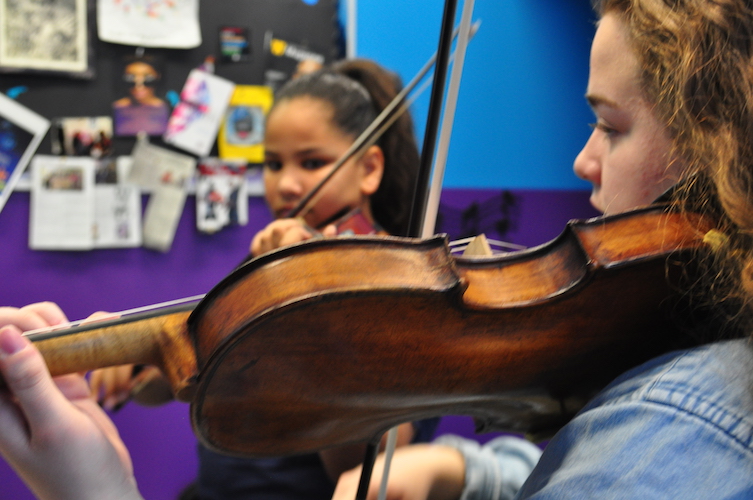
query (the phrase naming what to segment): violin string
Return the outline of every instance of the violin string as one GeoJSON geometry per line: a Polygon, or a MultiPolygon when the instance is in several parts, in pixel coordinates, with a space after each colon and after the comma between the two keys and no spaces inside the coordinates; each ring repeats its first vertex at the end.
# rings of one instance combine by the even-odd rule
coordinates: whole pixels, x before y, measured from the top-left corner
{"type": "Polygon", "coordinates": [[[388,431],[387,442],[385,452],[384,468],[378,495],[378,500],[386,500],[387,496],[387,487],[391,463],[397,441],[398,433],[398,427],[393,427],[388,431]]]}
{"type": "MultiPolygon", "coordinates": [[[[383,134],[415,101],[428,86],[431,83],[428,79],[416,92],[413,96],[409,99],[383,123],[373,136],[361,145],[360,152],[364,152],[375,143],[383,134]]],[[[304,205],[297,215],[297,217],[302,218],[316,206],[319,201],[326,192],[324,188],[313,191],[312,189],[313,194],[304,205]]],[[[336,165],[332,170],[332,175],[341,169],[336,165]]],[[[332,177],[330,174],[326,179],[328,180],[332,177]]]]}
{"type": "Polygon", "coordinates": [[[117,312],[108,313],[95,319],[86,319],[78,320],[49,327],[41,328],[24,332],[23,335],[29,337],[40,334],[45,334],[54,331],[79,326],[88,321],[94,322],[121,318],[140,313],[187,303],[202,300],[205,296],[205,294],[198,295],[172,300],[160,303],[143,306],[117,312]]]}
{"type": "MultiPolygon", "coordinates": [[[[376,130],[384,131],[379,127],[387,120],[391,117],[396,108],[405,102],[408,95],[423,79],[430,70],[436,60],[437,54],[435,53],[414,77],[409,84],[404,87],[398,94],[366,129],[353,143],[350,147],[338,160],[328,174],[308,193],[299,202],[285,217],[292,218],[296,217],[309,205],[311,200],[322,188],[337,171],[354,155],[361,151],[365,143],[371,139],[376,130]]],[[[481,24],[477,22],[471,28],[471,37],[475,34],[481,24]]],[[[453,32],[453,39],[459,32],[459,28],[453,32]]]]}
{"type": "MultiPolygon", "coordinates": [[[[351,158],[365,150],[377,140],[386,129],[390,125],[398,118],[407,107],[405,105],[395,112],[395,108],[406,100],[407,92],[404,91],[413,89],[407,86],[380,114],[354,142],[346,152],[340,157],[327,175],[305,196],[300,201],[285,217],[295,217],[299,216],[304,212],[308,212],[316,203],[312,200],[316,197],[317,199],[323,188],[329,181],[346,163],[351,158]],[[386,122],[389,122],[386,128],[382,125],[386,122]]],[[[416,82],[412,84],[415,86],[416,82]]]]}
{"type": "MultiPolygon", "coordinates": [[[[516,244],[499,240],[491,239],[487,238],[488,243],[494,247],[495,247],[513,250],[525,250],[527,247],[523,245],[516,244]]],[[[463,251],[475,237],[466,237],[468,238],[463,238],[449,242],[450,247],[452,252],[463,251]]]]}

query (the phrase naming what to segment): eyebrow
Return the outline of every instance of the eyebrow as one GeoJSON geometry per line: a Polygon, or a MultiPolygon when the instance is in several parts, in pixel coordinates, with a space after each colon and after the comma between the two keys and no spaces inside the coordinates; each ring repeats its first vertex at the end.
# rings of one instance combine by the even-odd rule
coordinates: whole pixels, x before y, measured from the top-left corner
{"type": "Polygon", "coordinates": [[[295,152],[295,156],[305,156],[322,154],[322,149],[320,148],[309,148],[307,149],[295,152]]]}
{"type": "Polygon", "coordinates": [[[614,101],[603,96],[595,94],[586,94],[586,99],[591,107],[594,108],[600,105],[602,105],[614,108],[619,108],[620,106],[614,101]]]}
{"type": "MultiPolygon", "coordinates": [[[[320,148],[309,148],[304,150],[295,152],[292,154],[296,157],[305,157],[313,155],[318,155],[327,154],[320,148]]],[[[280,154],[274,151],[267,150],[265,150],[265,155],[276,156],[280,156],[280,154]]]]}

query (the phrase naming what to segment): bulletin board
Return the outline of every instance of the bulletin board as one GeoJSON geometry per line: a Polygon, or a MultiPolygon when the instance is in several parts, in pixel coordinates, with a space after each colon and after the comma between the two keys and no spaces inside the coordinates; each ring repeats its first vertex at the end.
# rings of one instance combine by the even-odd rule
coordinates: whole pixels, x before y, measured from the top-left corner
{"type": "MultiPolygon", "coordinates": [[[[342,57],[344,51],[342,33],[338,18],[338,0],[200,0],[199,5],[202,43],[198,47],[191,49],[145,49],[144,54],[156,57],[163,61],[163,75],[156,92],[163,97],[170,91],[180,92],[191,69],[199,67],[208,55],[216,57],[215,74],[240,85],[263,85],[265,68],[265,34],[273,33],[275,37],[311,48],[324,56],[326,63],[342,57]],[[235,27],[243,29],[249,41],[249,54],[237,62],[222,62],[220,51],[220,30],[224,27],[235,27]]],[[[94,11],[95,0],[90,0],[89,23],[92,53],[91,78],[72,78],[63,76],[26,73],[0,73],[0,93],[16,87],[27,87],[17,98],[18,102],[48,118],[88,116],[111,116],[113,102],[123,95],[125,88],[122,78],[123,60],[135,54],[137,47],[103,42],[98,39],[94,11]]],[[[112,152],[116,155],[129,155],[135,140],[131,137],[114,137],[112,152]]],[[[39,154],[51,154],[51,141],[48,136],[37,150],[39,154]]],[[[160,145],[165,145],[156,137],[151,142],[160,145]]]]}

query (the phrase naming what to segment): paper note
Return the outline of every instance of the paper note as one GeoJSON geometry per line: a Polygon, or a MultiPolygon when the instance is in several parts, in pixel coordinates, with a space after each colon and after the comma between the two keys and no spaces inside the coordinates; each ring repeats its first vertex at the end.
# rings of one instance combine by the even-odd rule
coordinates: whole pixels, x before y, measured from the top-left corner
{"type": "Polygon", "coordinates": [[[94,244],[93,232],[94,226],[94,184],[96,161],[92,158],[74,157],[36,156],[32,162],[32,183],[30,217],[30,248],[35,249],[62,250],[82,250],[91,249],[94,244]]]}

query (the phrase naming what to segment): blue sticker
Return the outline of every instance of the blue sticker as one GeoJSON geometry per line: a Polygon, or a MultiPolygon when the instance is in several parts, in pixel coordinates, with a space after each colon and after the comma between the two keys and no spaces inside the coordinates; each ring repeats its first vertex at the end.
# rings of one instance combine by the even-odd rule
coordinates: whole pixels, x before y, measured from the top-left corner
{"type": "Polygon", "coordinates": [[[180,98],[179,93],[173,90],[171,90],[166,93],[166,98],[167,100],[173,108],[180,102],[180,98]]]}
{"type": "Polygon", "coordinates": [[[318,2],[318,0],[302,0],[305,4],[310,5],[316,5],[318,2]]]}
{"type": "Polygon", "coordinates": [[[16,99],[18,96],[27,91],[28,91],[28,88],[24,86],[16,86],[18,87],[13,87],[9,89],[6,93],[7,96],[12,99],[16,99]]]}

